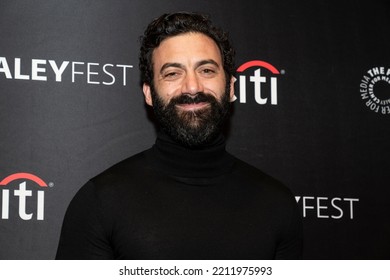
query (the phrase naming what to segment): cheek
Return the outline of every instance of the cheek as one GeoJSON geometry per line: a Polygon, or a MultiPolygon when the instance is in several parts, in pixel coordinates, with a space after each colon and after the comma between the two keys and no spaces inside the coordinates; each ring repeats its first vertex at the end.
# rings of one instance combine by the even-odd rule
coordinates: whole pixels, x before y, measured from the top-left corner
{"type": "Polygon", "coordinates": [[[208,82],[205,82],[204,85],[204,89],[205,93],[210,93],[218,97],[222,96],[225,92],[226,88],[226,85],[224,81],[212,81],[208,82]]]}
{"type": "Polygon", "coordinates": [[[181,87],[176,83],[160,83],[159,85],[155,87],[156,92],[161,99],[165,102],[169,102],[172,98],[180,94],[181,93],[180,89],[181,87]]]}

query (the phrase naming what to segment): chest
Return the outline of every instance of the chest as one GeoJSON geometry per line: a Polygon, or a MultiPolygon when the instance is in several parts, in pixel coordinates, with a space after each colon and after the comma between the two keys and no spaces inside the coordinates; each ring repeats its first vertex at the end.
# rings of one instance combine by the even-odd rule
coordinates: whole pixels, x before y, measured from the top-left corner
{"type": "Polygon", "coordinates": [[[233,188],[227,188],[223,185],[214,185],[210,187],[203,187],[186,185],[184,189],[181,184],[169,182],[167,186],[162,182],[157,186],[145,187],[133,197],[129,197],[123,200],[122,205],[118,205],[111,242],[117,258],[133,259],[252,259],[273,258],[276,244],[272,213],[267,210],[266,204],[262,203],[261,194],[253,193],[233,188]]]}

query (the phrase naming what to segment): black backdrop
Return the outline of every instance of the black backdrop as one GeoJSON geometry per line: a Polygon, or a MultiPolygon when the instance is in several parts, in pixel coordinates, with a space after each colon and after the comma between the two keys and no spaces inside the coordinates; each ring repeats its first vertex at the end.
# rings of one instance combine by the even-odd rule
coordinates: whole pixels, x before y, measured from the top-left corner
{"type": "Polygon", "coordinates": [[[295,194],[304,218],[304,259],[388,259],[390,255],[389,153],[390,87],[390,11],[387,1],[264,1],[254,0],[178,1],[105,0],[83,1],[0,1],[0,215],[0,259],[54,259],[63,216],[69,201],[86,180],[115,163],[152,145],[155,137],[154,127],[147,114],[139,84],[138,59],[139,37],[150,20],[162,13],[185,10],[209,13],[217,24],[229,30],[237,52],[237,75],[236,92],[237,98],[229,131],[228,148],[230,152],[283,181],[295,194]]]}

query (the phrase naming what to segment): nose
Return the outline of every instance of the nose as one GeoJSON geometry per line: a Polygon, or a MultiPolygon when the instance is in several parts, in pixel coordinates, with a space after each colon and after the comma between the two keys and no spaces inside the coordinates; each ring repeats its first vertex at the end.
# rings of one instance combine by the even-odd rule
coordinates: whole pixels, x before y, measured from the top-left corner
{"type": "Polygon", "coordinates": [[[187,73],[182,85],[182,93],[184,94],[195,95],[200,92],[203,92],[203,87],[202,83],[200,79],[196,74],[195,72],[190,72],[188,73],[187,73]]]}

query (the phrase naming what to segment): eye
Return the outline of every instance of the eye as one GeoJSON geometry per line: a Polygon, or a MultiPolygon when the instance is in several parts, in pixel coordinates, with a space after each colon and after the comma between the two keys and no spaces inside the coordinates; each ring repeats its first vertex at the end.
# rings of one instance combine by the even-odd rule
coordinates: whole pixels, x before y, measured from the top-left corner
{"type": "Polygon", "coordinates": [[[167,80],[173,80],[179,77],[180,73],[175,71],[169,71],[171,72],[167,72],[163,74],[163,78],[167,80]]]}
{"type": "Polygon", "coordinates": [[[213,73],[216,72],[211,69],[204,69],[203,72],[207,74],[213,73]]]}
{"type": "Polygon", "coordinates": [[[210,77],[215,76],[216,72],[217,73],[215,69],[211,68],[204,68],[200,70],[200,73],[205,76],[210,77]]]}
{"type": "Polygon", "coordinates": [[[175,72],[169,72],[171,73],[167,73],[163,76],[166,77],[172,77],[178,74],[175,72]]]}

